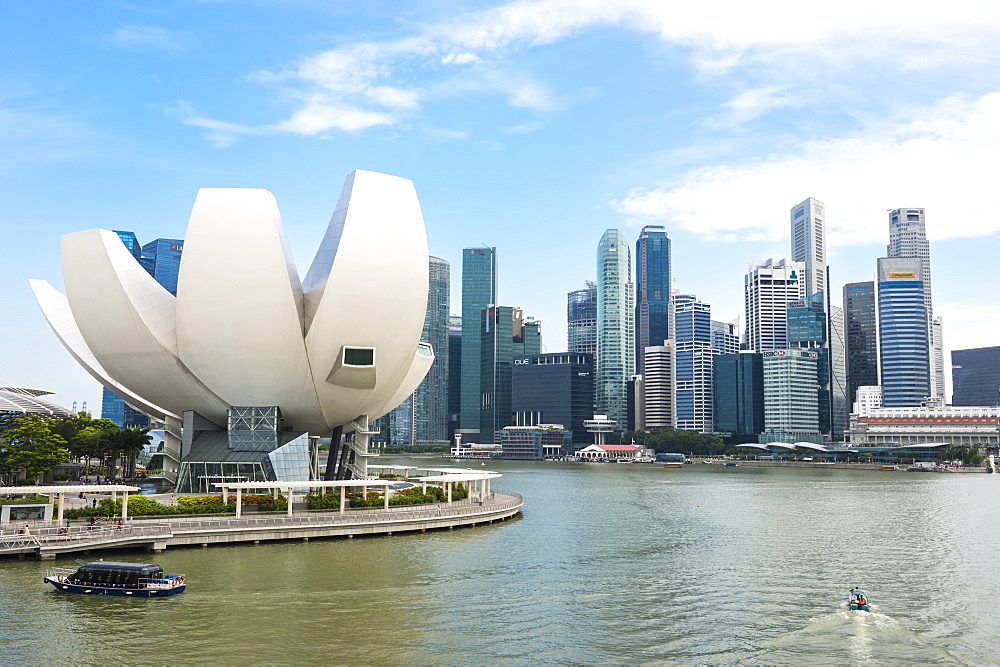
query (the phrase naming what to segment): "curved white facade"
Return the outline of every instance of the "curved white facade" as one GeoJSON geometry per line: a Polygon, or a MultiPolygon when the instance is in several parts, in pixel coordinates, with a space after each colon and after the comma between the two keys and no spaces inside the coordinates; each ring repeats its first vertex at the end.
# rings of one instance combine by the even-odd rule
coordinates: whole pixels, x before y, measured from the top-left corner
{"type": "Polygon", "coordinates": [[[247,189],[202,189],[196,198],[185,239],[176,298],[157,283],[138,263],[112,231],[92,230],[66,235],[61,239],[65,297],[44,281],[31,281],[35,297],[54,331],[73,356],[105,386],[155,417],[177,417],[190,409],[224,425],[229,406],[278,406],[288,426],[320,434],[365,415],[375,419],[395,407],[416,388],[433,362],[433,350],[419,341],[426,307],[428,282],[426,234],[415,189],[408,179],[357,170],[348,176],[326,234],[302,286],[288,246],[276,201],[270,191],[247,189]]]}

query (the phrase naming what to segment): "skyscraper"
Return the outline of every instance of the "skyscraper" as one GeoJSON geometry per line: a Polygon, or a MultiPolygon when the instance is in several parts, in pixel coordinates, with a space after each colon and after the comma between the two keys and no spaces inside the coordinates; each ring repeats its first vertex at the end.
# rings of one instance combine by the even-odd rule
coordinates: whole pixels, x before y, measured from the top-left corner
{"type": "Polygon", "coordinates": [[[829,325],[828,346],[830,354],[830,375],[832,439],[836,441],[842,440],[849,424],[850,408],[847,397],[846,342],[844,309],[833,305],[829,305],[829,325]]]}
{"type": "Polygon", "coordinates": [[[671,304],[671,243],[663,226],[647,226],[643,228],[636,243],[636,265],[635,334],[636,373],[642,374],[643,368],[644,348],[651,345],[662,345],[665,340],[673,338],[674,325],[671,304]]]}
{"type": "Polygon", "coordinates": [[[1000,346],[979,348],[952,351],[953,406],[1000,406],[1000,346]]]}
{"type": "Polygon", "coordinates": [[[593,281],[586,281],[586,289],[569,292],[567,296],[567,329],[568,351],[572,353],[583,353],[596,355],[597,351],[597,283],[593,281]]]}
{"type": "Polygon", "coordinates": [[[166,289],[176,297],[178,276],[184,241],[180,239],[166,239],[160,238],[142,246],[142,254],[152,262],[151,275],[166,289]]]}
{"type": "Polygon", "coordinates": [[[448,410],[447,437],[451,442],[455,432],[459,427],[461,404],[462,324],[460,315],[450,314],[449,319],[448,344],[449,351],[448,374],[448,410]]]}
{"type": "Polygon", "coordinates": [[[674,297],[675,317],[675,369],[676,379],[675,392],[676,428],[707,433],[713,432],[712,370],[714,358],[717,354],[712,345],[710,305],[697,300],[694,295],[679,294],[674,297]]]}
{"type": "Polygon", "coordinates": [[[943,398],[945,394],[943,341],[941,335],[941,320],[933,315],[931,266],[929,243],[926,233],[925,210],[921,208],[901,208],[890,211],[889,232],[889,243],[887,247],[887,256],[891,258],[915,258],[920,261],[923,280],[923,298],[927,313],[928,339],[931,350],[930,357],[930,395],[943,398]]]}
{"type": "Polygon", "coordinates": [[[818,398],[818,366],[819,350],[789,349],[763,352],[764,403],[764,433],[761,437],[761,443],[774,441],[792,443],[800,441],[820,444],[822,440],[819,429],[818,398]]]}
{"type": "Polygon", "coordinates": [[[737,333],[737,326],[736,322],[724,322],[713,320],[711,322],[711,335],[712,347],[719,355],[734,354],[739,351],[739,337],[737,333]]]}
{"type": "Polygon", "coordinates": [[[502,306],[491,306],[481,313],[481,376],[480,385],[482,394],[479,429],[479,442],[486,444],[495,444],[496,433],[505,427],[513,425],[512,386],[514,357],[541,354],[540,322],[532,318],[525,318],[520,309],[502,306]]]}
{"type": "Polygon", "coordinates": [[[462,288],[462,332],[460,429],[475,430],[479,428],[482,397],[480,386],[482,370],[481,361],[481,346],[483,310],[496,303],[496,249],[492,247],[480,247],[463,249],[462,288]]]}
{"type": "Polygon", "coordinates": [[[746,332],[748,349],[759,352],[786,348],[788,343],[787,334],[787,317],[786,308],[788,303],[805,298],[803,275],[805,262],[792,262],[783,259],[776,262],[772,259],[750,262],[745,279],[745,294],[746,332]]]}
{"type": "Polygon", "coordinates": [[[929,333],[921,259],[915,258],[881,258],[877,259],[878,275],[878,325],[881,360],[880,367],[884,407],[916,407],[930,395],[930,349],[928,343],[929,333]]]}
{"type": "Polygon", "coordinates": [[[879,348],[876,323],[877,313],[874,281],[847,283],[843,288],[846,350],[847,396],[850,410],[857,398],[858,387],[879,385],[878,360],[879,348]]]}
{"type": "Polygon", "coordinates": [[[450,264],[445,260],[431,256],[429,260],[429,284],[427,310],[421,340],[430,343],[433,347],[435,355],[434,363],[414,394],[414,430],[416,443],[446,443],[448,439],[447,427],[448,415],[448,375],[450,358],[449,341],[450,317],[450,264]]]}
{"type": "Polygon", "coordinates": [[[824,204],[810,197],[790,210],[791,228],[792,261],[804,263],[804,294],[810,295],[826,291],[826,270],[825,209],[824,204]]]}
{"type": "Polygon", "coordinates": [[[815,407],[820,433],[832,435],[830,376],[830,349],[826,346],[828,337],[828,326],[825,297],[823,293],[816,293],[805,299],[791,302],[787,306],[787,326],[788,348],[794,349],[816,350],[817,403],[815,407]]]}
{"type": "Polygon", "coordinates": [[[644,361],[645,373],[637,378],[642,378],[637,383],[637,392],[641,391],[640,410],[637,410],[636,429],[650,431],[656,429],[664,429],[675,428],[676,415],[675,391],[677,383],[675,371],[675,356],[674,341],[668,340],[661,345],[647,346],[644,351],[644,361]]]}
{"type": "Polygon", "coordinates": [[[762,354],[747,351],[715,357],[713,367],[713,396],[715,432],[728,437],[732,443],[755,442],[764,429],[764,387],[762,354]]]}
{"type": "Polygon", "coordinates": [[[602,237],[597,251],[598,287],[598,344],[597,367],[597,399],[598,411],[618,423],[620,430],[628,423],[628,398],[627,385],[634,372],[635,358],[634,354],[633,285],[631,278],[631,261],[629,245],[623,234],[615,229],[608,229],[602,237]]]}

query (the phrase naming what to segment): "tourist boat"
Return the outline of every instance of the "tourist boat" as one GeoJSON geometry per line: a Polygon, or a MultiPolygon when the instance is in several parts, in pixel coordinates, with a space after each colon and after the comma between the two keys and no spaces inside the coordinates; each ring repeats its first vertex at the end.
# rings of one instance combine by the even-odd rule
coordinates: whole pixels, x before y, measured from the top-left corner
{"type": "Polygon", "coordinates": [[[850,610],[870,611],[869,607],[867,594],[862,590],[856,588],[851,590],[849,600],[849,606],[850,610]]]}
{"type": "Polygon", "coordinates": [[[79,568],[50,568],[43,580],[53,585],[58,591],[83,594],[143,597],[162,597],[184,592],[186,585],[184,574],[164,574],[159,565],[104,561],[82,563],[79,568]]]}
{"type": "Polygon", "coordinates": [[[731,462],[726,462],[723,467],[740,467],[740,463],[729,461],[731,462]]]}

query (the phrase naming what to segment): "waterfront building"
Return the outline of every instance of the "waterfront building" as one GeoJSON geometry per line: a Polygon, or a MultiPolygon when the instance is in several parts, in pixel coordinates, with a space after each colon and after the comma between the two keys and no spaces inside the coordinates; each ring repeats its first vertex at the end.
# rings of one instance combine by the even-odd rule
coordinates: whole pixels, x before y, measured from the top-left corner
{"type": "Polygon", "coordinates": [[[951,351],[952,364],[953,396],[952,405],[957,406],[993,406],[1000,405],[1000,346],[951,351]]]}
{"type": "Polygon", "coordinates": [[[496,247],[477,247],[463,249],[462,288],[462,329],[460,430],[471,434],[479,428],[482,397],[480,386],[482,371],[481,356],[482,318],[484,309],[496,304],[497,282],[496,247]]]}
{"type": "Polygon", "coordinates": [[[713,398],[715,431],[731,442],[755,442],[765,427],[763,356],[750,350],[716,357],[713,364],[713,398]]]}
{"type": "MultiPolygon", "coordinates": [[[[65,296],[43,280],[30,281],[35,297],[57,337],[93,377],[148,415],[166,423],[167,447],[176,448],[182,458],[177,491],[213,491],[212,484],[240,477],[250,483],[272,480],[310,480],[317,475],[313,442],[329,433],[333,442],[326,470],[327,479],[367,478],[369,422],[393,409],[417,388],[434,361],[433,347],[420,339],[427,303],[428,259],[425,228],[415,190],[407,179],[359,170],[348,175],[335,211],[304,280],[299,281],[282,228],[280,211],[271,192],[258,189],[201,189],[189,219],[175,295],[139,268],[133,255],[113,231],[94,229],[63,236],[61,243],[65,296]],[[344,427],[355,436],[341,444],[344,427]],[[384,270],[371,271],[376,256],[384,270]]],[[[157,249],[157,264],[167,255],[157,249]]]]}
{"type": "Polygon", "coordinates": [[[590,437],[583,423],[593,415],[595,375],[594,370],[594,357],[589,354],[563,352],[518,356],[513,359],[512,406],[515,426],[535,426],[541,424],[562,424],[571,432],[571,445],[577,448],[590,444],[590,437]]]}
{"type": "Polygon", "coordinates": [[[671,273],[672,269],[671,242],[663,226],[647,225],[642,229],[636,242],[635,317],[635,352],[636,356],[635,371],[639,374],[643,373],[644,348],[653,345],[661,345],[666,339],[674,339],[674,317],[671,304],[671,273]]]}
{"type": "Polygon", "coordinates": [[[724,322],[711,320],[711,344],[716,353],[721,355],[738,353],[740,347],[740,343],[739,336],[737,332],[737,322],[724,322]]]}
{"type": "Polygon", "coordinates": [[[635,429],[644,431],[675,428],[676,420],[676,411],[675,390],[677,385],[675,369],[675,349],[673,340],[665,340],[662,345],[647,346],[644,351],[644,366],[646,370],[644,374],[636,376],[636,395],[642,399],[637,402],[635,429]]]}
{"type": "Polygon", "coordinates": [[[826,299],[822,293],[810,295],[807,299],[792,302],[787,305],[787,334],[789,348],[814,350],[817,354],[817,404],[815,408],[820,432],[832,438],[832,430],[831,381],[829,348],[827,348],[828,328],[826,305],[826,299]]]}
{"type": "Polygon", "coordinates": [[[62,418],[74,416],[74,412],[40,397],[55,394],[51,391],[9,384],[3,384],[0,388],[0,414],[19,416],[30,415],[37,415],[47,417],[58,417],[62,418]]]}
{"type": "Polygon", "coordinates": [[[718,355],[712,344],[710,305],[698,300],[694,295],[679,294],[674,297],[676,338],[674,342],[675,352],[675,424],[678,429],[709,433],[713,431],[712,372],[714,356],[718,355]]]}
{"type": "Polygon", "coordinates": [[[485,309],[481,315],[481,374],[480,385],[482,394],[479,429],[479,442],[487,444],[495,443],[496,432],[506,426],[513,425],[512,392],[513,366],[515,357],[541,354],[540,321],[524,317],[520,309],[503,306],[495,306],[485,309]]]}
{"type": "Polygon", "coordinates": [[[764,405],[764,432],[758,441],[765,443],[774,441],[792,443],[801,441],[820,444],[822,440],[817,407],[818,397],[818,350],[785,349],[763,352],[764,405]]]}
{"type": "Polygon", "coordinates": [[[883,407],[882,400],[882,390],[881,386],[863,386],[858,388],[856,396],[857,398],[852,408],[852,414],[865,415],[869,414],[873,410],[880,409],[883,407]]]}
{"type": "Polygon", "coordinates": [[[980,451],[995,450],[1000,446],[1000,407],[935,407],[883,408],[870,409],[863,413],[852,414],[848,433],[850,445],[863,446],[896,445],[904,447],[925,444],[941,444],[978,447],[980,451]]]}
{"type": "Polygon", "coordinates": [[[804,294],[809,295],[821,293],[825,294],[827,287],[826,270],[825,211],[824,204],[813,198],[809,198],[791,209],[790,213],[791,225],[791,260],[804,263],[804,294]]]}
{"type": "Polygon", "coordinates": [[[634,337],[633,284],[631,278],[631,257],[629,245],[623,234],[615,229],[608,229],[601,238],[597,254],[598,282],[598,340],[596,397],[598,410],[620,425],[627,424],[628,406],[627,385],[634,373],[634,337]]]}
{"type": "Polygon", "coordinates": [[[803,278],[805,262],[769,259],[750,263],[745,278],[745,306],[747,349],[758,352],[788,348],[786,304],[806,297],[803,278]]]}
{"type": "Polygon", "coordinates": [[[593,444],[574,453],[586,460],[636,459],[642,457],[651,457],[656,453],[653,450],[629,444],[623,445],[593,444]]]}
{"type": "Polygon", "coordinates": [[[929,332],[922,274],[922,261],[918,258],[879,258],[877,262],[878,270],[878,322],[881,382],[884,405],[889,408],[918,406],[931,395],[929,332]]]}
{"type": "Polygon", "coordinates": [[[843,288],[844,317],[845,323],[847,388],[847,399],[852,406],[857,399],[858,387],[879,385],[879,345],[877,331],[877,307],[874,281],[847,283],[843,288]]]}
{"type": "Polygon", "coordinates": [[[586,288],[567,293],[567,329],[568,351],[572,353],[583,353],[597,356],[597,281],[586,281],[586,288]]]}
{"type": "Polygon", "coordinates": [[[544,457],[569,455],[573,450],[571,433],[560,424],[541,424],[528,426],[507,426],[499,430],[497,434],[498,443],[501,447],[503,458],[514,459],[539,459],[544,457]]]}
{"type": "Polygon", "coordinates": [[[921,208],[898,208],[889,212],[889,242],[887,246],[887,256],[891,258],[913,258],[919,260],[923,285],[923,300],[926,310],[926,318],[930,351],[929,358],[930,396],[945,397],[943,341],[941,337],[941,320],[933,315],[932,283],[929,241],[926,234],[925,210],[921,208]]]}
{"type": "Polygon", "coordinates": [[[414,440],[416,444],[446,444],[450,441],[447,429],[448,419],[448,390],[450,355],[449,341],[450,323],[450,264],[446,260],[431,256],[429,262],[428,299],[421,339],[431,344],[436,352],[435,361],[414,394],[414,440]]]}

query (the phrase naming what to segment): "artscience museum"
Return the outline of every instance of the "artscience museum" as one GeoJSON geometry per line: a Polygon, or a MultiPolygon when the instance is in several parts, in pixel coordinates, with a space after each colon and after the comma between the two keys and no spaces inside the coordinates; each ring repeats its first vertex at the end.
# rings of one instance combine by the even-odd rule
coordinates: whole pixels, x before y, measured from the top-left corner
{"type": "Polygon", "coordinates": [[[203,189],[198,192],[187,229],[175,296],[158,283],[138,262],[112,230],[93,229],[62,236],[61,249],[65,295],[42,279],[29,282],[49,325],[73,357],[104,386],[166,426],[165,468],[176,469],[178,491],[208,491],[214,483],[315,479],[320,471],[314,443],[318,437],[333,437],[326,479],[367,477],[369,422],[393,409],[414,391],[434,362],[432,346],[420,341],[428,290],[428,253],[424,223],[412,181],[368,171],[354,171],[347,178],[317,252],[304,278],[300,279],[284,233],[277,203],[270,191],[254,189],[203,189]]]}

